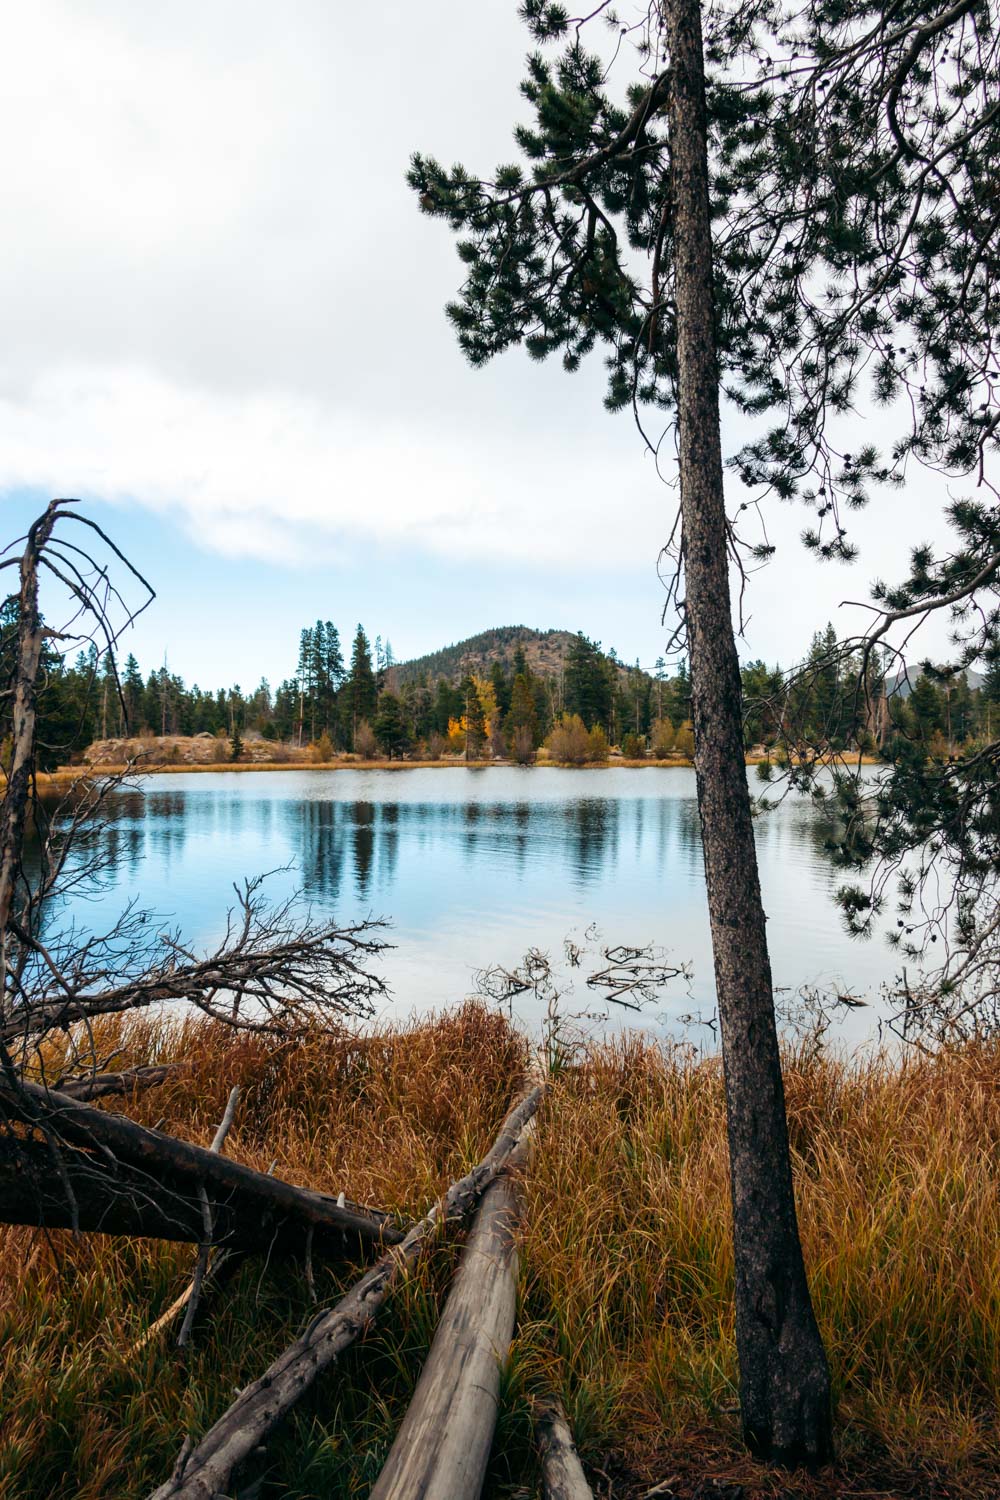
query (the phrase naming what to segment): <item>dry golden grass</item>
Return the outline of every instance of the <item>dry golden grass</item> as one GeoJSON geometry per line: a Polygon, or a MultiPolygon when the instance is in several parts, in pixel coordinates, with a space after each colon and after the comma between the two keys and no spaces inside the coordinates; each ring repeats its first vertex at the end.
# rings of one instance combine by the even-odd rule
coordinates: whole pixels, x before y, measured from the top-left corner
{"type": "MultiPolygon", "coordinates": [[[[598,1493],[635,1497],[666,1479],[677,1496],[725,1494],[710,1481],[744,1486],[730,1495],[993,1497],[1000,1493],[1000,1048],[984,1045],[944,1059],[853,1065],[790,1057],[786,1080],[804,1246],[837,1389],[840,1467],[816,1476],[772,1475],[741,1455],[735,1405],[727,1171],[721,1079],[716,1063],[689,1064],[633,1037],[591,1051],[553,1078],[526,1191],[521,1314],[489,1485],[492,1495],[535,1494],[528,1396],[543,1383],[561,1388],[598,1493]]],[[[132,1360],[126,1350],[189,1279],[192,1248],[0,1231],[0,1497],[25,1500],[71,1493],[84,1499],[142,1496],[168,1471],[185,1430],[201,1431],[313,1312],[300,1266],[247,1262],[232,1281],[209,1290],[186,1355],[168,1333],[132,1360]]],[[[233,1036],[202,1021],[106,1023],[102,1046],[122,1045],[131,1064],[187,1055],[192,1066],[129,1106],[136,1117],[207,1143],[234,1082],[243,1090],[227,1152],[317,1187],[415,1215],[488,1146],[524,1063],[524,1043],[500,1018],[472,1005],[434,1022],[360,1038],[315,1038],[291,1048],[233,1036]]],[[[365,1496],[384,1457],[425,1354],[456,1251],[443,1243],[366,1343],[324,1380],[268,1451],[264,1496],[365,1496]]],[[[316,1266],[320,1297],[327,1302],[353,1275],[352,1267],[316,1266]]]]}
{"type": "Polygon", "coordinates": [[[1000,1495],[1000,1048],[971,1048],[958,1056],[849,1065],[827,1058],[786,1061],[786,1090],[804,1249],[819,1318],[834,1372],[842,1471],[802,1482],[773,1478],[741,1457],[737,1425],[727,1156],[721,1071],[715,1062],[687,1065],[632,1037],[593,1053],[586,1067],[555,1081],[545,1108],[541,1150],[529,1178],[525,1253],[529,1326],[522,1338],[524,1362],[545,1365],[560,1384],[582,1445],[590,1453],[611,1452],[648,1485],[673,1473],[702,1480],[712,1465],[759,1494],[931,1494],[943,1475],[942,1495],[1000,1495]]]}

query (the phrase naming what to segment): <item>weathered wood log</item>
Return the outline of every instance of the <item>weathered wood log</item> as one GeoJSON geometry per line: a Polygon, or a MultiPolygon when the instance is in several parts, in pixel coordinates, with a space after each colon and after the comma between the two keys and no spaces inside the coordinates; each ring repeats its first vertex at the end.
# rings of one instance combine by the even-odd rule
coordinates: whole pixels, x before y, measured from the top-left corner
{"type": "MultiPolygon", "coordinates": [[[[197,1188],[164,1174],[157,1175],[68,1146],[61,1147],[61,1173],[55,1173],[50,1149],[41,1142],[0,1136],[0,1223],[201,1244],[204,1233],[202,1206],[197,1188]]],[[[242,1252],[302,1253],[311,1228],[317,1252],[342,1254],[345,1248],[343,1215],[335,1199],[303,1190],[309,1212],[308,1219],[293,1206],[280,1206],[257,1191],[257,1180],[265,1174],[250,1172],[251,1183],[209,1192],[213,1221],[213,1244],[242,1252]],[[314,1198],[326,1205],[330,1213],[320,1222],[314,1198]]],[[[385,1244],[399,1243],[403,1232],[384,1215],[345,1203],[344,1210],[373,1222],[385,1244]]],[[[347,1230],[347,1242],[353,1253],[359,1242],[353,1226],[347,1230]]]]}
{"type": "Polygon", "coordinates": [[[91,1102],[104,1097],[130,1094],[139,1090],[158,1085],[179,1068],[181,1063],[138,1067],[103,1073],[87,1073],[59,1080],[53,1087],[55,1091],[78,1100],[91,1102]]]}
{"type": "Polygon", "coordinates": [[[535,1433],[539,1452],[544,1500],[593,1500],[593,1495],[580,1462],[561,1401],[555,1394],[535,1401],[535,1433]]]}
{"type": "MultiPolygon", "coordinates": [[[[515,1321],[517,1285],[517,1257],[513,1233],[521,1213],[517,1184],[508,1175],[495,1179],[484,1194],[417,1387],[388,1457],[369,1500],[479,1500],[496,1424],[501,1366],[508,1354],[515,1321]]],[[[527,1143],[524,1137],[508,1163],[512,1169],[523,1163],[527,1143]]]]}
{"type": "Polygon", "coordinates": [[[182,1454],[170,1478],[156,1490],[151,1500],[209,1500],[226,1489],[231,1474],[261,1443],[324,1369],[370,1327],[392,1289],[407,1277],[438,1225],[465,1218],[507,1163],[524,1130],[537,1109],[543,1089],[535,1087],[510,1111],[490,1152],[467,1176],[452,1184],[445,1196],[409,1231],[402,1243],[383,1256],[334,1307],[318,1313],[300,1337],[256,1380],[248,1386],[196,1446],[182,1454]]]}
{"type": "MultiPolygon", "coordinates": [[[[177,1194],[198,1204],[198,1187],[203,1186],[214,1204],[239,1203],[243,1209],[253,1205],[272,1225],[288,1219],[296,1221],[301,1229],[336,1230],[365,1246],[400,1243],[403,1234],[380,1212],[338,1202],[329,1196],[301,1188],[193,1144],[142,1126],[124,1116],[106,1112],[27,1082],[12,1085],[0,1074],[0,1113],[51,1132],[59,1139],[112,1155],[119,1168],[135,1168],[141,1173],[146,1197],[162,1182],[171,1206],[177,1194]]],[[[203,1232],[200,1208],[194,1240],[201,1243],[203,1232]]],[[[55,1192],[59,1180],[50,1163],[48,1173],[55,1192]]],[[[192,1239],[187,1232],[169,1238],[192,1239]]],[[[7,1217],[0,1202],[0,1219],[7,1217]]]]}

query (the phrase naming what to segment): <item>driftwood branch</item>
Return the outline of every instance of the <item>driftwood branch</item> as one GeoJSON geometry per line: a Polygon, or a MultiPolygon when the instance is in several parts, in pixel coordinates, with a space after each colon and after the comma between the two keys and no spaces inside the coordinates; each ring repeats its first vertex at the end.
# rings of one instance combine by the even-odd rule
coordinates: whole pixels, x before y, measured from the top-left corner
{"type": "MultiPolygon", "coordinates": [[[[514,1234],[521,1208],[517,1184],[505,1172],[484,1192],[461,1262],[412,1399],[387,1460],[370,1496],[374,1500],[479,1500],[496,1424],[501,1366],[507,1356],[515,1322],[517,1287],[517,1257],[514,1234]]],[[[527,1155],[533,1120],[509,1159],[507,1168],[521,1167],[527,1155]]]]}
{"type": "MultiPolygon", "coordinates": [[[[188,1306],[194,1291],[194,1284],[192,1280],[183,1291],[131,1346],[128,1357],[133,1358],[150,1345],[174,1320],[188,1306]]],[[[204,1291],[210,1282],[217,1283],[225,1270],[230,1273],[243,1258],[238,1250],[222,1250],[216,1252],[202,1279],[200,1291],[204,1291]]]]}
{"type": "Polygon", "coordinates": [[[80,1101],[91,1102],[106,1097],[127,1095],[140,1090],[158,1085],[184,1065],[179,1063],[142,1066],[123,1070],[98,1073],[85,1073],[78,1076],[60,1079],[52,1086],[55,1091],[80,1101]]]}
{"type": "MultiPolygon", "coordinates": [[[[294,1232],[301,1240],[310,1226],[325,1233],[335,1231],[364,1247],[398,1243],[403,1235],[385,1214],[353,1205],[340,1206],[336,1199],[283,1181],[195,1145],[18,1079],[13,1085],[0,1077],[0,1109],[24,1125],[40,1129],[61,1145],[74,1195],[79,1181],[90,1206],[85,1222],[82,1203],[79,1227],[122,1233],[153,1233],[157,1236],[202,1243],[204,1234],[199,1187],[210,1195],[216,1220],[214,1242],[266,1243],[294,1232]],[[86,1149],[68,1152],[67,1143],[86,1149]]],[[[36,1156],[34,1179],[24,1180],[18,1203],[0,1197],[0,1221],[73,1225],[71,1200],[52,1171],[51,1156],[43,1172],[36,1156]],[[29,1213],[31,1189],[39,1195],[34,1217],[12,1218],[12,1212],[29,1213]]],[[[31,1145],[8,1137],[0,1145],[16,1154],[31,1145]]]]}
{"type": "MultiPolygon", "coordinates": [[[[205,1231],[198,1189],[161,1173],[154,1177],[147,1171],[109,1160],[106,1155],[63,1146],[59,1153],[60,1173],[53,1172],[52,1152],[45,1143],[2,1135],[0,1139],[0,1223],[48,1229],[69,1229],[120,1236],[200,1244],[205,1231]]],[[[246,1170],[251,1176],[237,1188],[212,1188],[213,1245],[245,1253],[300,1254],[312,1228],[316,1250],[339,1256],[358,1247],[357,1230],[344,1224],[345,1217],[362,1217],[376,1230],[376,1238],[364,1238],[363,1245],[399,1243],[403,1233],[387,1216],[285,1183],[293,1201],[280,1207],[269,1193],[258,1191],[258,1180],[266,1175],[246,1170]]]]}
{"type": "Polygon", "coordinates": [[[539,1453],[544,1500],[594,1500],[579,1459],[561,1400],[553,1394],[535,1401],[535,1434],[539,1453]]]}
{"type": "Polygon", "coordinates": [[[342,927],[332,923],[311,924],[294,899],[271,907],[264,897],[264,876],[239,886],[223,940],[213,952],[201,958],[183,949],[176,938],[150,930],[144,912],[130,909],[107,937],[81,944],[76,934],[42,943],[22,924],[11,924],[23,955],[17,1003],[9,1003],[0,1026],[0,1037],[8,1046],[100,1016],[126,1013],[183,1000],[233,1028],[280,1036],[295,1035],[346,1015],[370,1012],[373,1000],[385,992],[385,982],[364,966],[387,946],[376,934],[382,923],[369,920],[342,927]],[[122,983],[104,984],[108,971],[133,970],[122,983]]]}
{"type": "Polygon", "coordinates": [[[490,1152],[474,1170],[451,1186],[445,1196],[409,1231],[402,1243],[388,1253],[332,1308],[318,1314],[299,1338],[258,1379],[251,1383],[195,1447],[185,1454],[169,1480],[154,1492],[153,1500],[209,1500],[226,1489],[232,1471],[257,1448],[321,1372],[370,1327],[392,1289],[407,1277],[439,1225],[465,1218],[506,1165],[527,1124],[536,1112],[543,1091],[538,1086],[525,1096],[508,1115],[490,1152]]]}

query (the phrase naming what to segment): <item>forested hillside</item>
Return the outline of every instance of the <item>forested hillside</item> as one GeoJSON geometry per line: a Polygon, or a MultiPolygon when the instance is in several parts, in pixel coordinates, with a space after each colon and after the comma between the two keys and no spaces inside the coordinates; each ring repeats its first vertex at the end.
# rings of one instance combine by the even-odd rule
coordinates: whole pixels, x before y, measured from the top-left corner
{"type": "MultiPolygon", "coordinates": [[[[178,737],[209,735],[226,742],[214,758],[241,758],[244,739],[259,739],[303,750],[313,745],[320,760],[336,753],[499,756],[527,761],[546,743],[556,759],[602,759],[608,747],[619,746],[628,758],[691,752],[691,687],[686,661],[657,659],[651,670],[624,663],[582,633],[511,626],[495,628],[401,665],[378,635],[373,648],[360,624],[346,652],[333,622],[318,621],[300,633],[295,672],[274,687],[264,677],[251,692],[237,684],[212,691],[188,685],[165,665],[145,675],[131,653],[122,662],[81,653],[71,662],[47,645],[45,686],[41,694],[45,730],[41,758],[44,768],[80,755],[92,742],[141,736],[178,737]]],[[[990,732],[1000,712],[1000,665],[981,674],[916,665],[908,675],[870,673],[871,703],[865,709],[856,694],[858,663],[841,648],[830,626],[787,668],[750,661],[742,669],[746,745],[813,745],[883,751],[899,733],[942,757],[990,732]]],[[[12,628],[11,605],[0,631],[12,628]]]]}
{"type": "Polygon", "coordinates": [[[511,670],[516,650],[519,646],[531,671],[543,676],[556,673],[563,667],[576,638],[570,631],[553,629],[542,631],[520,625],[488,629],[459,642],[394,666],[397,685],[418,681],[423,676],[430,678],[445,677],[454,682],[471,673],[487,675],[497,662],[507,671],[511,670]]]}

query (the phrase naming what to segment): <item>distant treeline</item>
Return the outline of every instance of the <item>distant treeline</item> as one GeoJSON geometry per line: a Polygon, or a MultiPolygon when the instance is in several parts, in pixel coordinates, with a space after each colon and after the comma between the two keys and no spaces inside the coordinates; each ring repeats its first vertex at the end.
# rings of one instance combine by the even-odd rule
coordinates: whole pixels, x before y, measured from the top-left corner
{"type": "MultiPolygon", "coordinates": [[[[187,684],[165,666],[144,675],[133,654],[119,663],[93,649],[68,663],[50,649],[43,695],[44,763],[53,764],[98,739],[143,735],[211,735],[237,742],[248,733],[293,746],[316,746],[324,755],[338,752],[505,754],[524,761],[549,740],[557,750],[574,724],[629,756],[690,752],[691,689],[686,665],[628,666],[580,632],[570,638],[558,667],[534,670],[520,640],[503,658],[463,677],[397,668],[390,646],[377,637],[373,651],[364,628],[357,626],[346,660],[338,629],[329,621],[318,621],[300,634],[296,672],[273,689],[265,678],[249,693],[238,684],[212,692],[187,684]]],[[[869,666],[868,694],[859,694],[859,661],[840,650],[832,627],[814,637],[801,667],[793,673],[755,661],[743,669],[747,745],[789,742],[880,750],[897,733],[925,744],[930,754],[946,751],[990,732],[1000,711],[1000,667],[991,666],[979,687],[971,689],[964,675],[926,667],[904,696],[897,681],[880,678],[877,665],[869,666]]],[[[14,616],[11,604],[0,618],[0,629],[10,630],[14,616]]]]}

